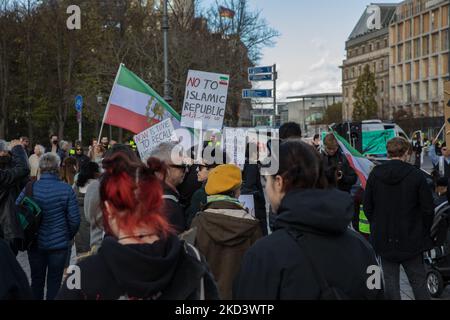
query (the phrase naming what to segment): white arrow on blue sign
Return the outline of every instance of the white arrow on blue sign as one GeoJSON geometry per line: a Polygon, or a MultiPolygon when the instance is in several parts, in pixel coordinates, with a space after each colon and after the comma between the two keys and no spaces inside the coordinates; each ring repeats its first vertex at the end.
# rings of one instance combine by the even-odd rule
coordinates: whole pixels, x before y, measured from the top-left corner
{"type": "Polygon", "coordinates": [[[250,74],[249,77],[249,81],[257,82],[258,81],[273,81],[273,74],[256,74],[254,75],[250,74]]]}
{"type": "Polygon", "coordinates": [[[260,74],[273,73],[273,66],[265,66],[261,67],[257,67],[249,68],[248,71],[249,74],[260,74]]]}
{"type": "Polygon", "coordinates": [[[257,98],[272,98],[272,91],[271,89],[265,90],[267,89],[258,89],[254,90],[246,89],[242,91],[242,98],[246,99],[257,98]]]}
{"type": "Polygon", "coordinates": [[[77,95],[75,99],[75,107],[77,112],[81,112],[83,107],[83,97],[81,95],[77,95]]]}

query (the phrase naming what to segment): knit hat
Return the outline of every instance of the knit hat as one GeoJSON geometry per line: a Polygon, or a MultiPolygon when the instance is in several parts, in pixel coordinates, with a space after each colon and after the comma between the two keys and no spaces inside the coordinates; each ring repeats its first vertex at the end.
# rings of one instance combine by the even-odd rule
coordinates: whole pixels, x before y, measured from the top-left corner
{"type": "Polygon", "coordinates": [[[228,164],[224,165],[221,165],[212,170],[209,174],[205,189],[206,193],[211,196],[211,195],[215,195],[222,194],[233,191],[240,187],[242,184],[242,174],[240,168],[234,165],[228,164]]]}

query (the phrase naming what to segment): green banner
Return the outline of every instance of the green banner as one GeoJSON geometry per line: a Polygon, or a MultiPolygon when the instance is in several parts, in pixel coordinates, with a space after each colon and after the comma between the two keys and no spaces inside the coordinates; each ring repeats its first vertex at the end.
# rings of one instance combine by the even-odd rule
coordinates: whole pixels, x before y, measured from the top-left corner
{"type": "Polygon", "coordinates": [[[363,141],[362,145],[363,149],[363,155],[386,155],[387,151],[386,146],[388,141],[396,137],[395,130],[383,130],[381,131],[375,131],[363,132],[363,141]]]}
{"type": "MultiPolygon", "coordinates": [[[[367,131],[362,133],[363,138],[362,149],[362,153],[364,156],[369,155],[386,155],[387,151],[386,146],[388,141],[396,136],[395,130],[391,129],[389,130],[371,131],[367,131]]],[[[322,142],[328,133],[326,132],[322,132],[322,142]]]]}

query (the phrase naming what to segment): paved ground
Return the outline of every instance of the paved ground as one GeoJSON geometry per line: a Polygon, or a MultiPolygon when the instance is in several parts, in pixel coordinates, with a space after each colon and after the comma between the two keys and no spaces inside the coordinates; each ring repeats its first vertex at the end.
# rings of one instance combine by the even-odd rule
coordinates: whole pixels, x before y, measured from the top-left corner
{"type": "MultiPolygon", "coordinates": [[[[29,265],[27,253],[23,252],[21,252],[17,257],[17,259],[19,263],[25,272],[27,276],[30,283],[31,285],[31,276],[30,265],[29,265]]],[[[74,253],[75,251],[73,248],[72,253],[71,260],[71,264],[75,264],[75,257],[74,253]]],[[[46,294],[46,290],[45,289],[44,295],[46,294]]]]}

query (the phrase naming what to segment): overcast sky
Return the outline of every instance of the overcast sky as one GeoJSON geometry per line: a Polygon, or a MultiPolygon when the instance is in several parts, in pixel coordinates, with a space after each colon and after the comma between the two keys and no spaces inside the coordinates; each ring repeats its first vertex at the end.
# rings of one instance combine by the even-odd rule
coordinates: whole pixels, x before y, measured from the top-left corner
{"type": "MultiPolygon", "coordinates": [[[[262,15],[272,27],[278,30],[281,34],[274,47],[265,49],[261,64],[268,65],[277,64],[279,72],[278,96],[284,98],[288,96],[305,94],[331,92],[341,92],[341,72],[339,68],[345,56],[345,42],[369,3],[370,5],[370,0],[249,0],[252,8],[262,10],[262,15]]],[[[215,0],[202,0],[204,5],[215,2],[215,0]]],[[[402,1],[395,0],[386,2],[398,3],[402,1]]]]}

